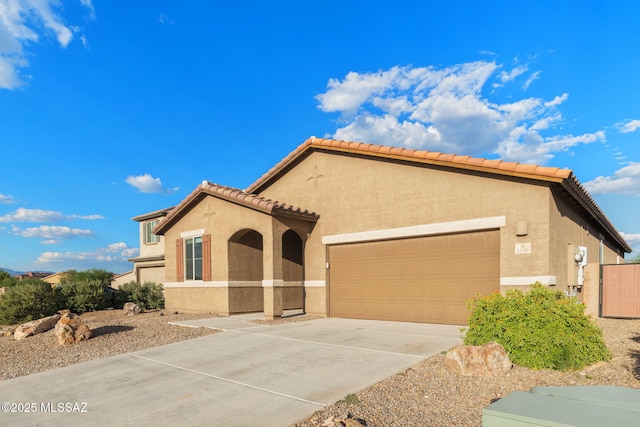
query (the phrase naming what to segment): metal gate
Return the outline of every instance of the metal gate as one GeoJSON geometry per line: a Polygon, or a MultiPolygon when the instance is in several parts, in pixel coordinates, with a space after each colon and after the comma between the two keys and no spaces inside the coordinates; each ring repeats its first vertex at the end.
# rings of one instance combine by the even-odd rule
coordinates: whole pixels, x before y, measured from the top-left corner
{"type": "Polygon", "coordinates": [[[601,288],[601,317],[632,318],[640,318],[640,264],[618,264],[616,265],[603,265],[600,276],[602,281],[601,288]]]}

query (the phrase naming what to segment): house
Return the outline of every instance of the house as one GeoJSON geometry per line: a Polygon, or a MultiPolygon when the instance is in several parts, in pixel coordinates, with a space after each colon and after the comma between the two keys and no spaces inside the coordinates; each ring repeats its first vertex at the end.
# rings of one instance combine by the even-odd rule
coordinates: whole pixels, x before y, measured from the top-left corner
{"type": "Polygon", "coordinates": [[[139,223],[139,230],[140,252],[138,256],[127,260],[134,263],[133,270],[116,276],[112,279],[111,286],[116,289],[123,284],[130,282],[137,282],[142,284],[146,282],[154,282],[161,285],[165,279],[165,255],[164,240],[163,236],[154,234],[152,230],[157,226],[161,219],[165,217],[174,207],[169,207],[137,216],[131,219],[139,223]]]}
{"type": "Polygon", "coordinates": [[[43,281],[49,283],[53,287],[59,285],[66,272],[62,271],[63,272],[57,272],[46,276],[46,277],[42,278],[43,281]]]}
{"type": "Polygon", "coordinates": [[[49,272],[29,271],[31,272],[26,272],[13,275],[12,277],[13,277],[19,280],[34,279],[43,279],[52,274],[49,272]]]}
{"type": "Polygon", "coordinates": [[[467,300],[479,294],[526,288],[536,281],[576,296],[594,278],[585,273],[588,265],[620,263],[631,249],[570,170],[440,153],[311,137],[244,191],[204,181],[176,207],[156,217],[148,216],[133,218],[142,222],[164,216],[151,232],[165,238],[164,259],[159,251],[133,259],[138,263],[164,263],[164,286],[167,309],[221,313],[263,312],[268,319],[281,316],[284,310],[302,309],[310,315],[465,325],[468,317],[467,300]]]}

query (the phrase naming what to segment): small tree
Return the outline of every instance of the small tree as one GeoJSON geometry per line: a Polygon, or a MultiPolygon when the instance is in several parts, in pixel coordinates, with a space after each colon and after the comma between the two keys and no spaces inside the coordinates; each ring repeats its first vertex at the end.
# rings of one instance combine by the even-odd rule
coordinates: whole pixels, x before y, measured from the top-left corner
{"type": "Polygon", "coordinates": [[[11,287],[5,294],[0,295],[0,324],[8,325],[25,322],[52,315],[58,310],[51,285],[40,280],[31,279],[27,280],[23,280],[20,286],[11,287]]]}
{"type": "Polygon", "coordinates": [[[19,281],[17,278],[11,276],[7,271],[1,270],[0,271],[0,287],[12,287],[17,285],[19,281]]]}
{"type": "Polygon", "coordinates": [[[91,281],[98,282],[105,286],[110,286],[113,273],[102,269],[90,269],[82,271],[68,270],[61,276],[60,284],[75,284],[75,283],[91,281]]]}
{"type": "Polygon", "coordinates": [[[69,283],[62,285],[57,288],[57,303],[60,308],[67,308],[77,313],[83,313],[89,311],[102,310],[112,306],[112,295],[107,292],[106,288],[100,281],[94,280],[84,280],[76,283],[69,283]]]}

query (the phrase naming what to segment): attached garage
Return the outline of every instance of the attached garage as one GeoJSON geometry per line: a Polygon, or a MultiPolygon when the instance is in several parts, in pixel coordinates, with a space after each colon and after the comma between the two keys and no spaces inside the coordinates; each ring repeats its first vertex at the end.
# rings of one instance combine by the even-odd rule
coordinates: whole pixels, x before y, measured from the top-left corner
{"type": "Polygon", "coordinates": [[[500,289],[500,230],[473,232],[332,245],[328,246],[329,258],[329,315],[335,317],[448,324],[466,324],[469,312],[465,302],[479,293],[485,295],[500,289]]]}

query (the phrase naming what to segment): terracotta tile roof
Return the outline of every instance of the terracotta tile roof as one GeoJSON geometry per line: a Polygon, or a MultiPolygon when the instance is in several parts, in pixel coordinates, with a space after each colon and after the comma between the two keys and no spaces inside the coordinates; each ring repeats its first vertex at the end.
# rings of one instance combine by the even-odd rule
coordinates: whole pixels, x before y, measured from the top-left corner
{"type": "Polygon", "coordinates": [[[403,161],[441,166],[530,179],[555,183],[559,184],[574,202],[593,216],[620,246],[627,252],[631,252],[631,248],[622,237],[586,190],[569,169],[511,162],[436,152],[378,145],[321,138],[317,138],[312,136],[247,188],[248,193],[258,193],[264,190],[272,180],[284,174],[295,161],[304,157],[316,150],[335,152],[344,152],[366,156],[399,160],[403,161]]]}
{"type": "Polygon", "coordinates": [[[223,199],[270,214],[274,213],[318,219],[318,215],[314,212],[291,205],[270,199],[265,198],[256,194],[247,193],[243,190],[211,183],[205,180],[201,184],[200,188],[207,193],[217,197],[223,199]]]}
{"type": "Polygon", "coordinates": [[[572,170],[550,167],[545,167],[537,165],[480,158],[420,150],[362,143],[312,137],[307,140],[261,177],[247,188],[247,192],[259,192],[262,187],[281,172],[296,159],[304,155],[311,150],[325,150],[337,152],[346,152],[368,156],[387,158],[410,162],[430,164],[479,171],[504,175],[516,176],[541,180],[559,182],[571,176],[572,170]]]}
{"type": "Polygon", "coordinates": [[[156,234],[161,234],[165,232],[171,224],[184,215],[190,208],[194,202],[198,200],[204,195],[208,195],[259,211],[272,215],[276,215],[300,218],[313,221],[317,221],[319,217],[316,213],[302,208],[270,199],[265,198],[256,194],[251,194],[236,188],[215,184],[205,180],[195,189],[172,210],[152,231],[156,234]]]}

